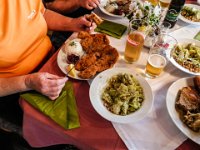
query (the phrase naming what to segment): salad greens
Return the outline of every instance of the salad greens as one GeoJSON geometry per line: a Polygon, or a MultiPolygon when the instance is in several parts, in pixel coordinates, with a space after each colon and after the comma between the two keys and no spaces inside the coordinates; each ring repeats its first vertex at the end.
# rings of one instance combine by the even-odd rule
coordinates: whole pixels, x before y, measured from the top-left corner
{"type": "Polygon", "coordinates": [[[192,21],[195,22],[200,22],[200,10],[198,10],[198,9],[187,6],[184,6],[181,12],[181,15],[187,19],[192,21]]]}
{"type": "Polygon", "coordinates": [[[199,47],[192,43],[185,45],[178,45],[172,53],[172,57],[176,60],[175,61],[185,68],[193,72],[200,72],[200,47],[199,47]]]}
{"type": "Polygon", "coordinates": [[[104,89],[101,97],[103,101],[104,105],[110,111],[115,114],[120,115],[126,115],[136,111],[137,110],[142,107],[142,103],[144,100],[144,96],[143,89],[139,83],[133,76],[133,75],[125,73],[119,73],[119,74],[112,76],[107,83],[107,84],[104,89]]]}
{"type": "Polygon", "coordinates": [[[129,8],[130,8],[130,12],[129,13],[126,17],[132,22],[133,26],[131,26],[137,30],[140,26],[150,26],[152,27],[158,25],[160,20],[161,15],[161,11],[159,7],[160,6],[155,6],[150,3],[147,1],[143,2],[138,0],[132,2],[129,8]],[[135,20],[139,19],[143,21],[138,24],[137,21],[135,22],[131,20],[135,20]]]}

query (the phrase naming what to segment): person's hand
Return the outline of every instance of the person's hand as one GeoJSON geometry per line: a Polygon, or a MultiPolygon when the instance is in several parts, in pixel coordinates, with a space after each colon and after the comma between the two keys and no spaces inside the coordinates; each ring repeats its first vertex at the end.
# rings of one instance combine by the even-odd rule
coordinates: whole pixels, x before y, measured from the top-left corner
{"type": "Polygon", "coordinates": [[[72,30],[77,32],[82,31],[90,31],[90,29],[92,26],[92,22],[88,20],[85,16],[84,16],[77,18],[73,18],[71,22],[72,23],[71,27],[72,25],[72,30]]]}
{"type": "Polygon", "coordinates": [[[30,74],[26,76],[25,81],[26,86],[31,89],[35,90],[50,98],[51,100],[55,100],[59,95],[61,91],[65,84],[65,82],[69,79],[66,77],[61,77],[51,74],[44,72],[40,72],[38,73],[30,74]]]}
{"type": "Polygon", "coordinates": [[[79,4],[80,6],[89,10],[91,10],[95,8],[100,4],[100,0],[79,0],[79,4]]]}

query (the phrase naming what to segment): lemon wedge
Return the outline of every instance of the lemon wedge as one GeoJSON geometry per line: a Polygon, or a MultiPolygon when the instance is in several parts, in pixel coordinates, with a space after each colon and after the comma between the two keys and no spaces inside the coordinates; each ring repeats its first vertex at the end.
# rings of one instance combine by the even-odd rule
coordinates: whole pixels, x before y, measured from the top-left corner
{"type": "Polygon", "coordinates": [[[75,77],[76,75],[75,71],[74,64],[69,64],[67,67],[67,71],[70,76],[75,77]]]}
{"type": "Polygon", "coordinates": [[[144,32],[148,29],[147,28],[146,26],[141,26],[137,28],[139,29],[137,30],[144,32]]]}

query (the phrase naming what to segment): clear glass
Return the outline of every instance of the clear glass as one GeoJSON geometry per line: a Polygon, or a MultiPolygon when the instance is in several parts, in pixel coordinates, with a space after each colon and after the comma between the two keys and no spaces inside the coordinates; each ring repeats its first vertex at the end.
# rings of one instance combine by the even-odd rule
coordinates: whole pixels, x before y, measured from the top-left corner
{"type": "Polygon", "coordinates": [[[159,0],[159,4],[160,6],[163,10],[168,8],[171,1],[172,0],[159,0]]]}
{"type": "Polygon", "coordinates": [[[158,5],[159,0],[146,0],[148,1],[153,5],[155,6],[158,5]]]}
{"type": "Polygon", "coordinates": [[[171,24],[168,22],[163,22],[159,27],[160,33],[163,34],[167,34],[170,28],[171,28],[171,24]]]}
{"type": "Polygon", "coordinates": [[[162,23],[167,12],[167,10],[170,4],[171,0],[159,0],[159,5],[161,8],[161,19],[160,19],[161,21],[162,23]]]}
{"type": "Polygon", "coordinates": [[[129,24],[127,39],[126,44],[124,55],[124,58],[127,63],[132,63],[138,61],[139,58],[142,50],[143,48],[145,38],[148,33],[149,29],[149,27],[144,25],[146,25],[143,20],[137,19],[136,20],[132,20],[129,24]]]}
{"type": "Polygon", "coordinates": [[[156,78],[157,77],[162,73],[164,68],[167,64],[168,63],[168,59],[167,55],[170,51],[174,49],[177,44],[177,40],[173,37],[167,34],[159,34],[156,38],[155,42],[151,48],[149,54],[147,62],[145,69],[145,73],[146,77],[152,78],[156,78]]]}

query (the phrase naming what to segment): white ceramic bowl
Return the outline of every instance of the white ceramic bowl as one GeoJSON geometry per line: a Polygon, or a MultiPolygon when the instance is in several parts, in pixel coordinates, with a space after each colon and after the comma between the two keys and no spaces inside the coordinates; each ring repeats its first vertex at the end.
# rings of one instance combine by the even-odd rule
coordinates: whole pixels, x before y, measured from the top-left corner
{"type": "Polygon", "coordinates": [[[123,123],[131,123],[140,120],[146,116],[151,109],[153,104],[153,96],[152,91],[150,86],[147,82],[141,75],[137,73],[133,70],[128,69],[124,68],[113,68],[102,72],[95,77],[91,84],[89,93],[90,99],[91,102],[95,110],[104,118],[112,122],[123,123]],[[107,109],[103,104],[103,102],[101,98],[102,91],[105,86],[106,86],[108,79],[109,79],[114,75],[118,74],[121,73],[128,73],[133,75],[139,82],[143,89],[144,94],[145,98],[142,104],[142,107],[136,111],[132,113],[125,116],[118,115],[114,114],[107,109]]]}

